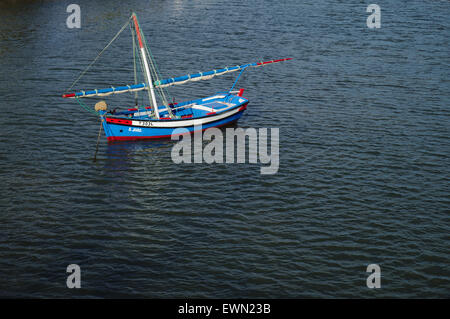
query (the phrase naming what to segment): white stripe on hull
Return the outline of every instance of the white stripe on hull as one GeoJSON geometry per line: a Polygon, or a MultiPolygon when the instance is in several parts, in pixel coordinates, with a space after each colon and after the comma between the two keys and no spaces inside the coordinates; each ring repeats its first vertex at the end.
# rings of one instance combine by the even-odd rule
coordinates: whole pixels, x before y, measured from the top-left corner
{"type": "Polygon", "coordinates": [[[239,111],[243,105],[241,105],[234,109],[227,112],[221,113],[216,115],[203,118],[195,119],[178,120],[156,121],[132,120],[132,126],[143,127],[148,127],[171,128],[178,127],[195,126],[202,125],[219,120],[226,118],[239,112],[239,111]]]}

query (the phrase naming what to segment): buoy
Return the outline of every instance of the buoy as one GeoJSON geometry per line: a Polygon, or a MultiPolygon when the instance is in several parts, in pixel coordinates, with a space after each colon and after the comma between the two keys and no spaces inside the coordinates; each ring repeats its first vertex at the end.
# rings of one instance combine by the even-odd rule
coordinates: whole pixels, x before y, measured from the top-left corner
{"type": "Polygon", "coordinates": [[[107,105],[105,101],[100,101],[95,104],[95,111],[106,111],[107,109],[107,105]]]}

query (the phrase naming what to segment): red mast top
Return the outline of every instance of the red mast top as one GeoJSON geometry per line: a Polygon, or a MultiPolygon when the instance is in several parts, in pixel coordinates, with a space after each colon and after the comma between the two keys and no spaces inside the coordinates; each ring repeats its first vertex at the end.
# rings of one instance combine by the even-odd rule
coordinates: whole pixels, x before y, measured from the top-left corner
{"type": "Polygon", "coordinates": [[[141,37],[140,30],[136,15],[133,13],[132,15],[135,27],[135,28],[137,35],[140,49],[141,48],[143,48],[142,38],[141,37]]]}

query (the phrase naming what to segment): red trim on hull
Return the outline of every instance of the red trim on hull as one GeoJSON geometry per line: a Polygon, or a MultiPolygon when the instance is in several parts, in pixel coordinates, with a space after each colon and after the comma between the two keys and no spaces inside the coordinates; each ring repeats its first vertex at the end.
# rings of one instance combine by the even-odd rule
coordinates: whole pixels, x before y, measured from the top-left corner
{"type": "Polygon", "coordinates": [[[242,111],[244,111],[247,107],[248,103],[244,104],[239,110],[239,112],[242,111]]]}
{"type": "Polygon", "coordinates": [[[145,137],[131,136],[113,137],[108,137],[107,140],[110,141],[126,141],[139,140],[150,139],[167,138],[172,136],[170,135],[163,135],[159,136],[143,136],[145,137]]]}
{"type": "Polygon", "coordinates": [[[106,121],[107,123],[118,124],[132,125],[132,121],[130,120],[117,119],[111,118],[106,117],[106,121]]]}

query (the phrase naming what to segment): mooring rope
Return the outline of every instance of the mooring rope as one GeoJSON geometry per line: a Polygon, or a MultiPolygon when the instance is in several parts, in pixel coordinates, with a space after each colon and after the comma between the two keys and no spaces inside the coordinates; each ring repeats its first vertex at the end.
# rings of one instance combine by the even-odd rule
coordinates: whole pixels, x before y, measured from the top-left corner
{"type": "Polygon", "coordinates": [[[103,118],[101,115],[100,120],[100,125],[98,135],[97,141],[95,154],[94,155],[94,160],[92,161],[96,162],[96,157],[98,150],[99,142],[101,134],[102,126],[102,118],[103,118]]]}

